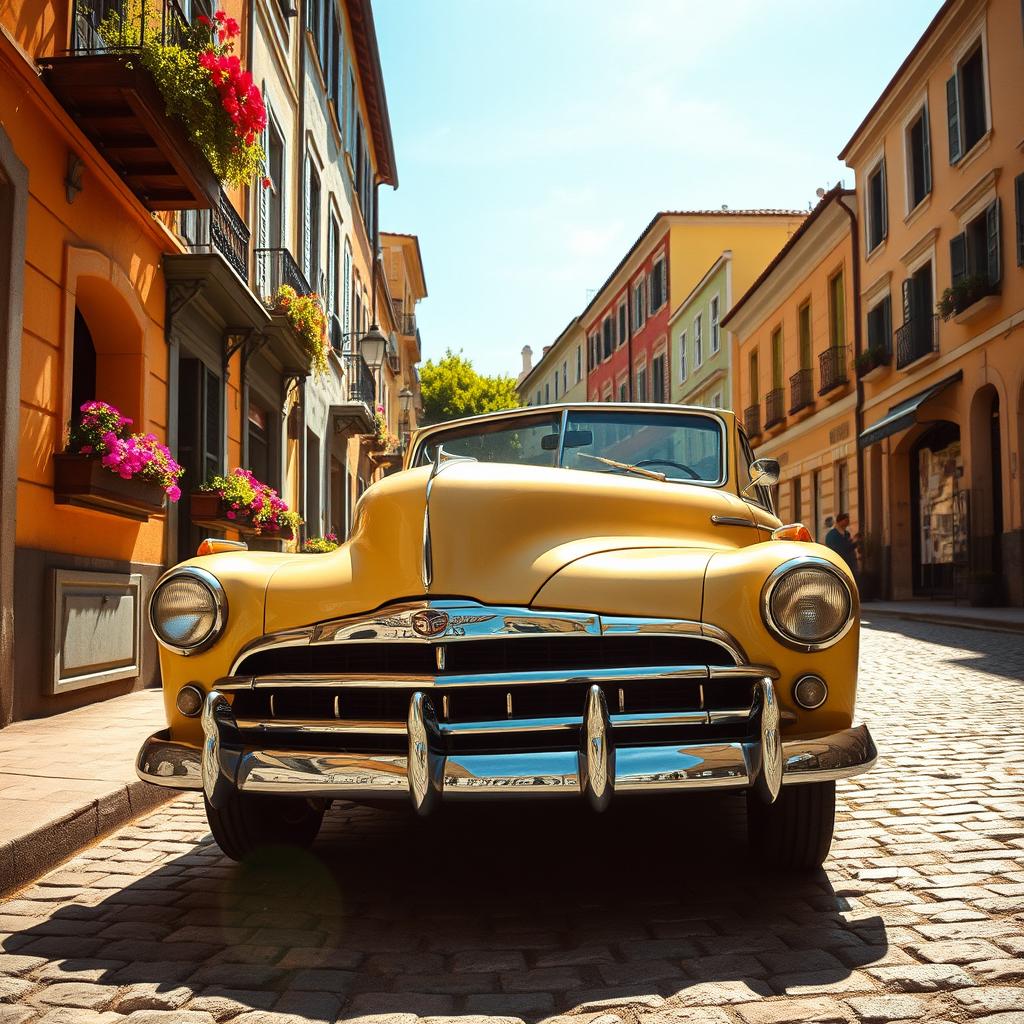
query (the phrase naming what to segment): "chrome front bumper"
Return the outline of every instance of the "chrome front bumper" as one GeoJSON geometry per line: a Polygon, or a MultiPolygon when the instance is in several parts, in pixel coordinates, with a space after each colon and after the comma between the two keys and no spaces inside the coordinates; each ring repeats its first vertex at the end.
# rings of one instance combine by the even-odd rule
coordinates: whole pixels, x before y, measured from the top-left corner
{"type": "Polygon", "coordinates": [[[144,744],[137,760],[137,774],[145,781],[171,788],[203,791],[216,807],[234,790],[327,799],[408,798],[420,813],[427,814],[442,799],[501,797],[583,796],[600,811],[616,793],[645,793],[658,791],[755,788],[769,803],[777,797],[780,785],[841,779],[865,772],[873,766],[878,753],[865,725],[821,737],[780,742],[778,705],[770,678],[760,681],[760,738],[746,742],[698,743],[657,746],[620,746],[599,686],[589,690],[577,744],[558,751],[482,754],[445,754],[441,732],[428,694],[418,690],[411,699],[407,726],[409,751],[403,756],[243,748],[230,704],[217,690],[208,694],[202,715],[204,741],[202,749],[170,739],[167,729],[154,735],[144,744]]]}

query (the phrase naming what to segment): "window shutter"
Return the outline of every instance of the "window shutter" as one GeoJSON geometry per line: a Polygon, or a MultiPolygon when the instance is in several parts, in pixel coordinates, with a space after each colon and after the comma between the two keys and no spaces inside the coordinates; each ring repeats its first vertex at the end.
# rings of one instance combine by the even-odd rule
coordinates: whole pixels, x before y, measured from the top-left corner
{"type": "Polygon", "coordinates": [[[667,272],[667,260],[663,259],[660,265],[661,287],[661,293],[662,305],[668,302],[667,272]]]}
{"type": "Polygon", "coordinates": [[[906,324],[910,322],[912,318],[913,301],[912,290],[913,281],[912,278],[908,278],[903,281],[902,286],[903,318],[903,323],[906,324]]]}
{"type": "Polygon", "coordinates": [[[966,235],[962,233],[950,239],[951,285],[956,285],[967,276],[967,258],[966,235]]]}
{"type": "Polygon", "coordinates": [[[307,155],[304,179],[303,212],[303,270],[308,281],[312,277],[312,225],[311,202],[312,172],[312,162],[307,155]]]}
{"type": "Polygon", "coordinates": [[[893,332],[891,308],[891,299],[888,294],[882,302],[882,324],[883,336],[882,343],[886,352],[891,353],[892,347],[892,336],[893,332]]]}
{"type": "Polygon", "coordinates": [[[954,164],[960,159],[961,153],[958,81],[957,75],[954,74],[946,83],[949,160],[950,164],[954,164]]]}
{"type": "Polygon", "coordinates": [[[1024,266],[1024,173],[1015,178],[1015,198],[1017,262],[1017,266],[1024,266]]]}
{"type": "Polygon", "coordinates": [[[930,120],[927,106],[922,114],[922,161],[923,167],[924,189],[925,195],[930,194],[932,187],[932,175],[930,145],[930,120]]]}
{"type": "Polygon", "coordinates": [[[1001,279],[1000,211],[1000,199],[996,198],[986,209],[988,283],[993,286],[998,285],[1001,279]]]}
{"type": "Polygon", "coordinates": [[[881,182],[882,198],[881,209],[882,213],[881,220],[881,230],[880,239],[887,239],[888,229],[888,199],[886,169],[886,164],[884,158],[881,165],[881,182]]]}

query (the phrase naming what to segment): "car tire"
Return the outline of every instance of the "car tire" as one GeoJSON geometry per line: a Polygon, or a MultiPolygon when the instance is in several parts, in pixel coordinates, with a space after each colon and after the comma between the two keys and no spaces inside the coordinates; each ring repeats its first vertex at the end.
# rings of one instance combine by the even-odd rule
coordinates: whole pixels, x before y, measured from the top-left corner
{"type": "Polygon", "coordinates": [[[226,856],[235,861],[245,861],[260,851],[273,847],[309,847],[318,834],[325,811],[302,798],[274,796],[261,794],[245,794],[236,792],[231,793],[222,807],[216,809],[204,798],[207,819],[213,837],[226,856]]]}
{"type": "Polygon", "coordinates": [[[748,791],[747,807],[748,840],[752,851],[771,867],[792,870],[812,870],[820,867],[829,853],[834,831],[835,781],[785,785],[772,805],[767,804],[755,791],[748,791]]]}

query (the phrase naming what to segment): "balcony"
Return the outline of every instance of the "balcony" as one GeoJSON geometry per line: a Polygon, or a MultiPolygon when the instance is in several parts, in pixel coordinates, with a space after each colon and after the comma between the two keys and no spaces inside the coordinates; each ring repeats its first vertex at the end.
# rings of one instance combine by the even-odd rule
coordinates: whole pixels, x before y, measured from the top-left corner
{"type": "Polygon", "coordinates": [[[299,294],[311,294],[313,290],[289,250],[285,248],[259,248],[254,250],[254,288],[260,296],[266,298],[274,295],[281,286],[286,285],[290,286],[299,294]]]}
{"type": "Polygon", "coordinates": [[[343,373],[342,390],[343,400],[340,404],[331,406],[330,412],[336,434],[371,434],[374,430],[375,386],[373,376],[364,358],[357,352],[343,352],[338,355],[343,373]]]}
{"type": "Polygon", "coordinates": [[[846,346],[831,346],[819,354],[819,366],[820,386],[818,390],[818,395],[824,395],[846,384],[848,380],[846,346]]]}
{"type": "Polygon", "coordinates": [[[406,336],[415,336],[417,330],[416,317],[414,313],[398,313],[397,316],[399,333],[406,336]]]}
{"type": "Polygon", "coordinates": [[[748,438],[754,438],[760,436],[762,432],[760,422],[760,404],[755,404],[744,409],[744,426],[748,438]]]}
{"type": "Polygon", "coordinates": [[[790,415],[812,406],[814,402],[813,379],[813,370],[809,367],[799,370],[790,377],[790,390],[791,402],[789,410],[790,415]]]}
{"type": "Polygon", "coordinates": [[[373,407],[375,399],[375,386],[372,372],[361,354],[352,352],[342,354],[342,359],[345,381],[343,390],[348,400],[354,402],[360,402],[373,407]]]}
{"type": "Polygon", "coordinates": [[[887,347],[877,345],[870,347],[856,358],[855,367],[857,378],[862,381],[869,381],[882,376],[885,370],[891,364],[891,353],[887,347]]]}
{"type": "Polygon", "coordinates": [[[221,191],[216,205],[212,210],[189,212],[182,215],[181,228],[190,252],[194,254],[220,253],[243,281],[248,282],[248,253],[250,234],[249,228],[235,210],[225,193],[221,191]]]}
{"type": "Polygon", "coordinates": [[[340,356],[343,352],[344,346],[344,338],[343,327],[341,321],[336,314],[330,317],[329,322],[329,334],[331,346],[334,352],[340,356]]]}
{"type": "Polygon", "coordinates": [[[220,186],[206,158],[194,146],[182,121],[167,112],[167,103],[152,77],[137,58],[143,40],[157,39],[169,45],[179,42],[188,24],[174,0],[150,0],[146,3],[72,0],[71,50],[66,56],[44,58],[40,62],[44,82],[62,106],[149,211],[215,208],[220,186]],[[104,19],[115,14],[120,18],[119,31],[99,30],[104,19]]]}
{"type": "Polygon", "coordinates": [[[769,391],[765,398],[765,418],[764,427],[768,430],[784,421],[784,389],[780,387],[769,391]]]}
{"type": "Polygon", "coordinates": [[[894,346],[896,353],[896,369],[903,369],[923,358],[938,352],[938,330],[939,318],[937,314],[913,319],[904,323],[894,334],[894,346]]]}

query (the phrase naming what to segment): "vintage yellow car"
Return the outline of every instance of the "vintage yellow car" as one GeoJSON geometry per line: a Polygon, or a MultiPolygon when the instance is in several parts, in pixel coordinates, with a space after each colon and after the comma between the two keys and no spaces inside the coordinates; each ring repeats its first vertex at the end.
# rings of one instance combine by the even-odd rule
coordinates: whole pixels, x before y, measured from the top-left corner
{"type": "Polygon", "coordinates": [[[746,790],[750,845],[763,861],[790,868],[814,868],[828,853],[833,831],[835,781],[870,769],[877,754],[867,727],[854,721],[859,636],[857,587],[845,563],[798,525],[783,526],[771,510],[778,463],[756,460],[732,412],[660,405],[568,404],[485,415],[421,429],[411,440],[403,469],[368,488],[358,505],[351,537],[334,553],[309,556],[228,549],[189,560],[165,573],[150,599],[150,623],[159,641],[168,728],[149,738],[138,755],[138,774],[155,785],[203,791],[212,834],[228,856],[241,860],[265,843],[311,843],[332,800],[404,801],[425,815],[449,800],[565,797],[586,800],[596,810],[634,794],[746,790]]]}

